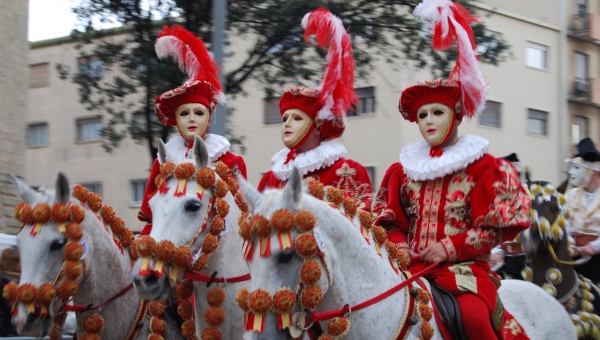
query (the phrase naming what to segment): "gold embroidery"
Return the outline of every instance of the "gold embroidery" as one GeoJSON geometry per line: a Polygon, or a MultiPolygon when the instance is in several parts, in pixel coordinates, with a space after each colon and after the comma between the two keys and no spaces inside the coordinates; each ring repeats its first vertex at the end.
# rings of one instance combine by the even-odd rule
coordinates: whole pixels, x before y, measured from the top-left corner
{"type": "Polygon", "coordinates": [[[464,292],[471,292],[477,295],[477,285],[476,278],[473,273],[471,268],[467,265],[474,263],[472,262],[465,262],[448,267],[448,270],[455,274],[456,284],[458,289],[464,292]]]}
{"type": "Polygon", "coordinates": [[[513,336],[517,336],[515,335],[522,333],[522,329],[514,318],[510,318],[512,319],[506,321],[505,324],[504,329],[505,329],[511,332],[513,336]]]}
{"type": "Polygon", "coordinates": [[[457,253],[455,248],[452,242],[449,238],[444,238],[441,242],[445,248],[446,251],[448,256],[448,262],[456,262],[457,258],[457,253]]]}
{"type": "Polygon", "coordinates": [[[473,181],[472,177],[463,172],[458,172],[451,178],[449,183],[445,206],[445,223],[446,221],[445,232],[446,235],[454,235],[464,233],[470,224],[471,212],[469,199],[471,191],[475,184],[473,181]]]}
{"type": "Polygon", "coordinates": [[[491,316],[491,319],[493,327],[496,331],[500,330],[502,324],[502,320],[504,313],[504,308],[499,296],[497,296],[496,301],[496,303],[494,311],[491,316]]]}
{"type": "Polygon", "coordinates": [[[372,195],[370,186],[366,183],[362,183],[361,181],[356,181],[354,177],[357,173],[356,169],[351,167],[347,162],[344,162],[341,167],[336,170],[336,175],[339,176],[339,181],[335,181],[332,185],[343,191],[345,197],[353,197],[360,209],[370,210],[372,195]]]}
{"type": "Polygon", "coordinates": [[[424,250],[427,245],[427,236],[430,227],[430,223],[434,223],[437,225],[431,215],[432,207],[432,199],[433,193],[434,181],[429,180],[425,184],[425,190],[423,202],[423,211],[422,222],[420,227],[418,231],[419,237],[419,242],[418,251],[424,250]]]}
{"type": "Polygon", "coordinates": [[[464,244],[472,245],[476,250],[480,250],[482,246],[482,243],[490,243],[490,247],[500,241],[498,233],[492,229],[481,229],[469,229],[467,233],[467,237],[464,244]]]}

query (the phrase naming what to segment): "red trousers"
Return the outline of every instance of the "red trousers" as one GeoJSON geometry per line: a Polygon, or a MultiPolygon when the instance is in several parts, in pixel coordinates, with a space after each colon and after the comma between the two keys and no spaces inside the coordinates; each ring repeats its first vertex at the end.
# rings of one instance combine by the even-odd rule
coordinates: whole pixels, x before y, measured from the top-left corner
{"type": "Polygon", "coordinates": [[[460,307],[463,325],[468,339],[472,340],[475,339],[487,340],[498,339],[493,329],[487,307],[483,300],[473,293],[466,293],[456,296],[455,296],[460,307]]]}

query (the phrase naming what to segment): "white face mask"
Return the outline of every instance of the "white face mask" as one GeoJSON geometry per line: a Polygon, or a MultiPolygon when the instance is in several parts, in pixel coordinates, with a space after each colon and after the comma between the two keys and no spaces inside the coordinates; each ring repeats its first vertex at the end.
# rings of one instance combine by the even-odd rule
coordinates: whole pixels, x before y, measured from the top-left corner
{"type": "Polygon", "coordinates": [[[291,148],[298,146],[298,143],[305,137],[313,123],[313,121],[304,111],[297,109],[289,109],[284,112],[282,116],[282,120],[281,133],[283,142],[286,147],[291,148]]]}
{"type": "Polygon", "coordinates": [[[208,127],[210,119],[210,115],[208,110],[204,105],[197,103],[186,103],[179,106],[176,112],[176,120],[178,129],[183,138],[189,142],[193,141],[196,135],[202,137],[206,131],[208,127]]]}
{"type": "Polygon", "coordinates": [[[582,166],[581,164],[571,163],[571,165],[568,172],[570,177],[570,182],[573,187],[579,187],[585,175],[587,169],[582,166]]]}
{"type": "Polygon", "coordinates": [[[420,131],[425,140],[432,146],[436,146],[442,143],[450,132],[451,123],[454,118],[453,111],[450,107],[440,103],[432,103],[421,106],[417,111],[418,123],[420,131]]]}

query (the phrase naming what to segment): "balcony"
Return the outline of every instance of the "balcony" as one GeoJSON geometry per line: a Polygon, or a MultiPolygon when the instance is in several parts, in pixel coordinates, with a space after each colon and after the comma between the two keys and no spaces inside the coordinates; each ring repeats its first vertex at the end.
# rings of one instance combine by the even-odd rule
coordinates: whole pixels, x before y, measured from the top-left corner
{"type": "Polygon", "coordinates": [[[588,39],[596,41],[600,39],[600,15],[592,13],[588,13],[583,15],[574,15],[571,19],[569,34],[572,36],[583,39],[588,39]]]}
{"type": "Polygon", "coordinates": [[[600,79],[594,78],[575,78],[572,83],[570,94],[570,100],[583,103],[596,105],[600,105],[600,79]]]}

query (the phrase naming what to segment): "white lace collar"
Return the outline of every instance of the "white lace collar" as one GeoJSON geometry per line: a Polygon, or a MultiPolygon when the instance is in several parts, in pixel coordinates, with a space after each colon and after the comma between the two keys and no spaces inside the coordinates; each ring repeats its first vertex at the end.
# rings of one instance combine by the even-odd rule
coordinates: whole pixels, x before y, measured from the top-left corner
{"type": "Polygon", "coordinates": [[[294,167],[297,167],[301,172],[303,176],[309,173],[319,169],[328,167],[334,164],[337,160],[346,156],[347,152],[346,148],[341,143],[331,142],[324,142],[314,149],[297,155],[295,159],[284,165],[284,163],[290,150],[291,149],[285,148],[276,153],[271,160],[272,165],[271,169],[277,179],[284,181],[288,180],[294,167]]]}
{"type": "MultiPolygon", "coordinates": [[[[217,161],[219,158],[230,150],[230,142],[226,138],[219,135],[211,134],[206,134],[204,140],[209,156],[211,163],[217,161]]],[[[169,140],[166,144],[166,148],[170,155],[178,162],[183,162],[186,158],[187,148],[185,139],[179,135],[177,135],[169,140]]]]}
{"type": "Polygon", "coordinates": [[[424,140],[413,143],[403,148],[400,154],[400,163],[402,164],[405,174],[411,179],[416,181],[431,180],[442,177],[463,169],[486,154],[488,150],[489,141],[481,137],[473,135],[464,135],[459,137],[458,141],[455,145],[444,148],[444,154],[440,157],[431,157],[430,152],[431,146],[424,140]]]}

